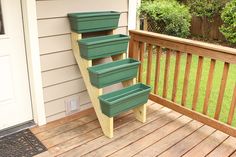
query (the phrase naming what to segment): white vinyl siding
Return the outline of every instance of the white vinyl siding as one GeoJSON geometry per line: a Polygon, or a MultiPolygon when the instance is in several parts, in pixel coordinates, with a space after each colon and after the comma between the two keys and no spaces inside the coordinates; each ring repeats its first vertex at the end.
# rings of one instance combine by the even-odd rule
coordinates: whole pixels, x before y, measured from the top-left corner
{"type": "Polygon", "coordinates": [[[67,17],[67,13],[76,12],[103,11],[113,10],[121,12],[121,16],[119,22],[119,28],[115,31],[116,33],[127,34],[128,32],[127,28],[128,24],[128,0],[101,0],[97,1],[91,0],[39,0],[36,1],[37,5],[38,30],[39,32],[39,41],[41,64],[44,98],[45,107],[47,119],[47,122],[55,120],[66,116],[65,111],[65,100],[72,98],[79,98],[81,106],[80,109],[83,110],[91,107],[91,103],[78,67],[71,50],[70,29],[67,17]]]}

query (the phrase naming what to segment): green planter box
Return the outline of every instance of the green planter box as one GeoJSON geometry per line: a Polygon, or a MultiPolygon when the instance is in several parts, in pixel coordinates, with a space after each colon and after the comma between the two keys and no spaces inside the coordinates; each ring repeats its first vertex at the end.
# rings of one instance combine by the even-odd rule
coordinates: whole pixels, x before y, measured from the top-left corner
{"type": "Polygon", "coordinates": [[[90,80],[93,86],[100,88],[114,84],[120,82],[131,79],[137,76],[137,73],[138,67],[140,63],[139,61],[132,59],[123,59],[125,60],[121,60],[113,62],[102,64],[90,67],[89,69],[88,67],[90,78],[90,80]]]}
{"type": "Polygon", "coordinates": [[[130,37],[126,35],[117,34],[119,35],[110,35],[98,37],[87,38],[79,40],[78,42],[80,49],[80,54],[82,58],[88,59],[90,60],[99,58],[103,58],[105,57],[123,53],[126,52],[127,52],[127,48],[130,37]]]}
{"type": "Polygon", "coordinates": [[[122,112],[127,111],[131,109],[144,104],[147,103],[148,97],[151,90],[151,87],[145,85],[141,83],[135,85],[133,85],[118,91],[117,91],[107,94],[100,96],[99,99],[101,107],[103,113],[109,117],[113,117],[121,113],[122,112]]]}
{"type": "Polygon", "coordinates": [[[72,32],[73,31],[79,33],[95,32],[98,31],[109,30],[114,29],[118,27],[118,25],[120,14],[119,12],[111,11],[107,11],[105,12],[90,12],[72,13],[68,14],[69,19],[72,32]]]}

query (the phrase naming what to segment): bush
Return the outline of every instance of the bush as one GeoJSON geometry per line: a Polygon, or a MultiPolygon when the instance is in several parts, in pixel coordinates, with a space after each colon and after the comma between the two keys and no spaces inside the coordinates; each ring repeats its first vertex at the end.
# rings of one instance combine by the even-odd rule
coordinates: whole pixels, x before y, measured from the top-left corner
{"type": "Polygon", "coordinates": [[[210,19],[216,14],[220,12],[222,12],[221,11],[225,5],[229,0],[185,0],[185,3],[189,6],[191,14],[195,16],[202,17],[206,17],[210,19]]]}
{"type": "Polygon", "coordinates": [[[224,23],[221,27],[220,30],[228,41],[232,44],[236,44],[236,0],[232,0],[231,2],[227,3],[221,15],[221,17],[224,23]]]}
{"type": "Polygon", "coordinates": [[[157,1],[146,1],[142,3],[140,9],[139,8],[140,15],[148,19],[148,21],[154,22],[161,27],[162,27],[161,32],[157,32],[160,33],[181,37],[187,37],[190,33],[190,28],[191,15],[190,15],[188,7],[185,6],[180,4],[174,0],[161,0],[157,1]]]}

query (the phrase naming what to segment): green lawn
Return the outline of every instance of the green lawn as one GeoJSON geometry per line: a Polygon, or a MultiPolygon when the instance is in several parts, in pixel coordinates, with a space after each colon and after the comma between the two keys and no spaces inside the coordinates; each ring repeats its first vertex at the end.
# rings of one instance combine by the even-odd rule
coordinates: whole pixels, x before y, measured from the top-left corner
{"type": "MultiPolygon", "coordinates": [[[[227,89],[226,87],[220,118],[221,121],[226,122],[232,98],[233,90],[236,80],[236,65],[230,65],[230,68],[227,83],[227,89]]],[[[211,117],[213,117],[215,112],[215,106],[217,102],[218,95],[223,69],[223,62],[218,61],[216,62],[213,86],[209,103],[209,107],[208,112],[211,117]]],[[[203,67],[201,82],[199,95],[197,107],[197,111],[202,112],[205,95],[207,81],[210,64],[210,59],[204,58],[204,62],[203,67]]],[[[196,74],[198,62],[198,56],[193,56],[190,75],[189,81],[189,85],[187,99],[187,107],[191,108],[192,101],[193,97],[193,90],[194,92],[196,74]]],[[[178,85],[177,98],[177,103],[180,103],[181,101],[182,92],[185,68],[186,60],[186,55],[182,55],[181,60],[180,72],[178,85]]],[[[173,83],[175,64],[175,55],[172,55],[171,57],[169,81],[168,95],[168,99],[171,99],[173,83]]],[[[161,71],[158,91],[161,96],[162,94],[163,85],[164,79],[165,59],[165,55],[162,55],[161,60],[161,71]]],[[[154,87],[155,71],[155,67],[156,63],[155,59],[155,55],[154,53],[152,63],[152,69],[151,86],[154,87]]],[[[147,62],[147,58],[145,56],[143,77],[143,81],[145,83],[147,62]]],[[[234,117],[233,125],[236,126],[236,113],[234,117]]]]}

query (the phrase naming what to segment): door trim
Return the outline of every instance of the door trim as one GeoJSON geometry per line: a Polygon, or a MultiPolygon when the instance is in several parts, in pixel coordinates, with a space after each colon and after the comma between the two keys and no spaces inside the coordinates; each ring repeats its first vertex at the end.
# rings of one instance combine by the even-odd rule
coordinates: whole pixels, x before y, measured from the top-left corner
{"type": "Polygon", "coordinates": [[[25,44],[26,48],[26,52],[28,68],[30,87],[33,114],[34,122],[38,125],[40,126],[46,124],[46,118],[44,101],[43,92],[42,77],[41,73],[40,54],[38,35],[37,17],[36,12],[36,0],[21,0],[22,6],[23,23],[24,27],[25,44]]]}

